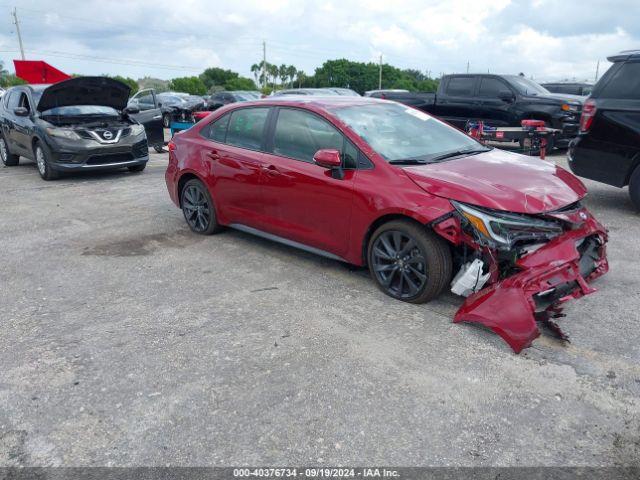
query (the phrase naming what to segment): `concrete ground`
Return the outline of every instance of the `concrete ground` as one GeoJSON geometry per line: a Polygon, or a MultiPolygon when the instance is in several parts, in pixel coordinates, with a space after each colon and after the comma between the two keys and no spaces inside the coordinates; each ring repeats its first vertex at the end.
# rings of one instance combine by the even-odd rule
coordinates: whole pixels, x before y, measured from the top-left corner
{"type": "Polygon", "coordinates": [[[585,202],[610,230],[610,273],[596,283],[599,292],[569,304],[561,323],[573,341],[568,345],[545,335],[518,356],[495,334],[472,325],[454,325],[451,318],[462,300],[450,294],[427,305],[409,305],[381,294],[363,271],[234,231],[206,238],[190,233],[179,210],[169,201],[163,178],[167,155],[151,153],[152,160],[143,174],[117,173],[69,177],[53,182],[41,181],[33,163],[23,160],[18,167],[0,169],[0,465],[195,465],[199,466],[323,464],[420,466],[427,465],[640,465],[640,296],[639,259],[640,215],[633,210],[626,191],[587,181],[590,193],[585,202]]]}

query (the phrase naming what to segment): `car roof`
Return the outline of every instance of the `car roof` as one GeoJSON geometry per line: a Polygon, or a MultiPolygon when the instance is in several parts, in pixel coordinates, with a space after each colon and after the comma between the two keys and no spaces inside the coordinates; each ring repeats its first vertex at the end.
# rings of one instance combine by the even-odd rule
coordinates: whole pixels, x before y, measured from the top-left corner
{"type": "Polygon", "coordinates": [[[342,96],[336,95],[332,96],[314,95],[295,95],[290,96],[274,96],[253,101],[230,105],[231,109],[255,106],[289,106],[304,107],[313,110],[324,110],[336,107],[367,105],[381,103],[381,104],[396,103],[380,99],[368,97],[354,96],[342,96]]]}
{"type": "Polygon", "coordinates": [[[636,49],[632,50],[626,50],[622,51],[617,54],[607,57],[607,61],[614,62],[624,61],[630,59],[640,59],[640,49],[636,49]]]}

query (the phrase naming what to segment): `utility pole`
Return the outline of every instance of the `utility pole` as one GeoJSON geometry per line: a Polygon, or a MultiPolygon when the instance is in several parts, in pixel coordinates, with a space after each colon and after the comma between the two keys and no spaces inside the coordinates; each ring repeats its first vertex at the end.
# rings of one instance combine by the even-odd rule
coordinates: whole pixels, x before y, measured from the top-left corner
{"type": "Polygon", "coordinates": [[[263,41],[263,87],[264,89],[267,85],[266,63],[266,41],[263,41]]]}
{"type": "Polygon", "coordinates": [[[595,80],[597,83],[599,72],[599,61],[598,59],[597,64],[595,76],[595,80]]]}
{"type": "Polygon", "coordinates": [[[382,54],[380,54],[379,59],[379,89],[382,89],[382,54]]]}
{"type": "Polygon", "coordinates": [[[24,51],[19,24],[16,7],[15,9],[15,6],[12,14],[14,18],[14,23],[16,27],[16,31],[19,43],[19,46],[21,54],[21,59],[25,61],[25,56],[24,51]]]}
{"type": "Polygon", "coordinates": [[[467,62],[466,73],[469,73],[470,64],[469,61],[467,62]]]}

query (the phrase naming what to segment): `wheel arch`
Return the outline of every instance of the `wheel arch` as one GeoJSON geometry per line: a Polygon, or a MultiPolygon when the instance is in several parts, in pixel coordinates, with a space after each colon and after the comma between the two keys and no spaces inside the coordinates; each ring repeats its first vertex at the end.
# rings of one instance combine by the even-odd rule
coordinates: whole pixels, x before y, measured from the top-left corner
{"type": "Polygon", "coordinates": [[[409,215],[402,213],[389,213],[379,217],[372,222],[367,229],[363,238],[361,248],[361,257],[362,265],[364,266],[368,265],[367,253],[369,242],[373,233],[382,225],[391,221],[400,220],[405,220],[425,228],[429,228],[426,225],[417,219],[409,215]]]}
{"type": "Polygon", "coordinates": [[[179,178],[177,184],[177,195],[179,206],[182,209],[182,191],[186,183],[191,180],[194,179],[200,180],[206,187],[206,183],[203,179],[193,172],[189,171],[182,174],[179,178]]]}

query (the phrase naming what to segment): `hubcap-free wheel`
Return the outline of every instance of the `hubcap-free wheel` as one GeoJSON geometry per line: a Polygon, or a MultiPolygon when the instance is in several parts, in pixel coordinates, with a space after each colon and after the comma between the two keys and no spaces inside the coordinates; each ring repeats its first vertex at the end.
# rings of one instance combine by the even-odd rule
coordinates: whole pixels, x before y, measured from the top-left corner
{"type": "Polygon", "coordinates": [[[14,154],[10,153],[8,146],[4,137],[0,136],[0,156],[2,163],[6,166],[13,166],[17,165],[19,160],[19,156],[14,154]]]}
{"type": "Polygon", "coordinates": [[[423,289],[427,280],[428,273],[426,260],[415,239],[406,233],[395,230],[385,232],[378,236],[373,245],[372,258],[372,267],[379,282],[388,292],[392,296],[403,299],[408,299],[417,296],[423,289]]]}
{"type": "Polygon", "coordinates": [[[46,174],[46,167],[47,169],[44,153],[41,147],[39,146],[37,147],[36,148],[36,160],[38,169],[40,174],[44,177],[46,174]]]}
{"type": "Polygon", "coordinates": [[[451,251],[447,242],[425,226],[411,220],[393,220],[378,227],[372,234],[368,243],[367,258],[370,272],[378,287],[389,296],[404,301],[414,303],[422,303],[430,301],[439,295],[450,281],[452,273],[451,251]]]}
{"type": "Polygon", "coordinates": [[[207,235],[215,233],[222,229],[217,222],[214,205],[210,194],[205,185],[199,179],[192,179],[187,182],[182,189],[181,196],[181,204],[184,216],[189,226],[194,232],[207,235]]]}

